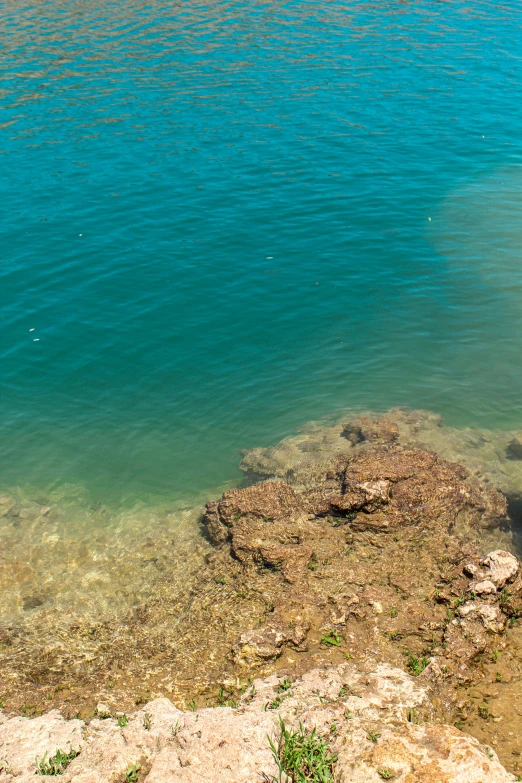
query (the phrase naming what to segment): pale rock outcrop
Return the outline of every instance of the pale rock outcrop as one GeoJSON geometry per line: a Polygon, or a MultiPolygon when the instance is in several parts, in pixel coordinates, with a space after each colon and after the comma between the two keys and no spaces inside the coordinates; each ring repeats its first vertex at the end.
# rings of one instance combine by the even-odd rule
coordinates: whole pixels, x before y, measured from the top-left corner
{"type": "Polygon", "coordinates": [[[58,711],[54,710],[46,714],[32,719],[18,716],[10,718],[0,712],[0,771],[3,766],[12,769],[12,775],[17,776],[32,769],[34,780],[35,758],[43,758],[45,754],[54,755],[57,749],[68,750],[71,746],[77,748],[83,744],[84,721],[76,720],[66,721],[58,711]]]}
{"type": "Polygon", "coordinates": [[[280,717],[289,728],[302,724],[308,730],[315,728],[337,757],[335,779],[341,783],[378,783],[385,775],[400,783],[511,783],[515,779],[501,766],[494,752],[453,727],[420,722],[429,715],[429,695],[426,682],[420,682],[401,670],[367,661],[363,666],[350,663],[310,671],[291,684],[273,676],[253,682],[237,707],[206,708],[185,714],[164,698],[150,702],[121,728],[114,719],[95,719],[87,726],[80,720],[67,721],[55,712],[34,719],[2,716],[0,723],[0,781],[24,783],[35,780],[35,755],[53,755],[57,748],[82,750],[61,775],[62,783],[124,783],[129,769],[139,768],[139,779],[145,783],[247,783],[276,780],[278,772],[268,740],[270,736],[277,745],[280,717]]]}
{"type": "Polygon", "coordinates": [[[507,582],[511,582],[517,574],[519,569],[519,564],[517,558],[511,554],[500,549],[489,554],[481,561],[481,565],[485,567],[486,571],[486,578],[494,584],[498,590],[503,589],[507,582]]]}

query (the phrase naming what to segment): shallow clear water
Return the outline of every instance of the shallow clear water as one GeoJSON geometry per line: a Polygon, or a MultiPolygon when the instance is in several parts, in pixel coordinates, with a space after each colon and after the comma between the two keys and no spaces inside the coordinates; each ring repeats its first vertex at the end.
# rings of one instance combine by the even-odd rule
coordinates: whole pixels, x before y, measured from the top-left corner
{"type": "Polygon", "coordinates": [[[240,449],[276,441],[304,422],[346,407],[385,409],[398,404],[434,409],[455,426],[522,427],[522,397],[520,393],[522,196],[522,64],[519,3],[478,2],[198,2],[7,2],[0,7],[1,368],[0,471],[2,487],[82,484],[96,500],[112,503],[190,496],[235,478],[240,449]]]}

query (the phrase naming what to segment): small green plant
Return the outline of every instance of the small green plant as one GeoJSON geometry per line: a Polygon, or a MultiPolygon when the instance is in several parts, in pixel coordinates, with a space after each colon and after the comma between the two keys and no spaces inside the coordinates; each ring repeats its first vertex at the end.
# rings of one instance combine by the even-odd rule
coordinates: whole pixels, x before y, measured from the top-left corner
{"type": "Polygon", "coordinates": [[[128,719],[125,713],[121,715],[117,716],[117,722],[119,727],[121,728],[125,727],[128,723],[128,719]]]}
{"type": "MultiPolygon", "coordinates": [[[[222,685],[218,694],[218,704],[221,706],[236,708],[237,707],[237,703],[232,697],[233,694],[229,691],[225,691],[224,687],[222,685]]],[[[245,684],[245,691],[247,686],[245,684]]]]}
{"type": "Polygon", "coordinates": [[[485,720],[489,719],[489,713],[488,709],[486,705],[480,705],[478,708],[478,713],[481,718],[485,720]]]}
{"type": "Polygon", "coordinates": [[[293,783],[334,783],[334,766],[337,758],[329,749],[328,741],[317,735],[315,727],[310,733],[301,723],[297,730],[288,729],[281,718],[279,736],[275,742],[269,737],[269,742],[275,762],[278,768],[278,777],[272,779],[274,783],[282,783],[286,781],[293,783]]]}
{"type": "Polygon", "coordinates": [[[416,658],[409,650],[405,650],[405,653],[408,657],[408,662],[407,667],[410,673],[414,676],[419,676],[429,664],[429,659],[425,657],[421,659],[416,658]]]}
{"type": "Polygon", "coordinates": [[[37,770],[37,774],[43,776],[45,775],[50,776],[62,775],[64,771],[72,760],[79,755],[81,748],[77,750],[70,747],[69,752],[65,752],[59,749],[58,748],[54,756],[47,757],[49,756],[46,752],[41,760],[35,759],[37,770]]]}
{"type": "Polygon", "coordinates": [[[454,722],[454,726],[460,730],[463,730],[464,728],[464,724],[462,721],[458,720],[454,722]]]}
{"type": "Polygon", "coordinates": [[[36,707],[36,705],[23,705],[21,708],[21,713],[26,716],[31,717],[42,714],[43,710],[36,707]]]}
{"type": "Polygon", "coordinates": [[[195,712],[196,710],[196,704],[194,699],[191,699],[188,704],[188,706],[189,710],[195,712]]]}
{"type": "Polygon", "coordinates": [[[265,711],[270,710],[274,710],[279,708],[289,693],[282,693],[277,696],[271,701],[266,704],[264,709],[265,711]]]}
{"type": "Polygon", "coordinates": [[[450,603],[453,608],[457,608],[463,604],[466,600],[466,596],[464,595],[465,596],[460,596],[459,598],[451,600],[450,603]]]}
{"type": "Polygon", "coordinates": [[[310,561],[309,561],[307,566],[309,570],[314,571],[319,567],[317,560],[316,554],[312,554],[310,561]]]}
{"type": "Polygon", "coordinates": [[[343,716],[347,719],[351,719],[353,716],[353,712],[348,709],[346,709],[343,714],[343,716]]]}
{"type": "Polygon", "coordinates": [[[393,773],[391,769],[387,768],[383,768],[383,769],[378,770],[378,774],[382,779],[387,780],[391,779],[393,777],[393,773]]]}
{"type": "Polygon", "coordinates": [[[418,723],[418,720],[415,711],[411,707],[408,712],[408,717],[407,715],[408,722],[416,724],[418,723]]]}
{"type": "Polygon", "coordinates": [[[341,638],[337,632],[332,630],[325,633],[321,638],[321,643],[333,646],[340,646],[342,642],[341,638]]]}
{"type": "Polygon", "coordinates": [[[278,685],[278,692],[281,693],[287,692],[290,689],[291,685],[291,681],[287,678],[285,677],[282,682],[281,681],[278,685]]]}
{"type": "Polygon", "coordinates": [[[511,593],[508,592],[507,588],[503,588],[501,595],[500,600],[501,605],[504,605],[510,601],[511,601],[512,597],[513,597],[511,593]]]}
{"type": "Polygon", "coordinates": [[[493,652],[492,656],[492,660],[493,662],[497,662],[499,656],[499,652],[496,648],[493,652]]]}
{"type": "Polygon", "coordinates": [[[398,613],[397,609],[392,607],[390,610],[390,616],[391,618],[395,618],[396,617],[398,613]]]}
{"type": "Polygon", "coordinates": [[[344,685],[340,688],[339,694],[339,698],[344,698],[344,697],[348,691],[349,691],[348,686],[344,685]]]}
{"type": "Polygon", "coordinates": [[[143,724],[145,730],[150,730],[152,721],[151,715],[149,713],[145,713],[144,717],[143,724]]]}
{"type": "Polygon", "coordinates": [[[343,655],[346,660],[350,660],[351,659],[351,655],[348,651],[344,651],[343,654],[343,655]]]}
{"type": "Polygon", "coordinates": [[[138,763],[134,765],[130,765],[127,770],[125,774],[125,783],[138,783],[139,772],[141,767],[138,763]]]}
{"type": "Polygon", "coordinates": [[[226,584],[226,580],[224,576],[218,576],[214,577],[214,582],[218,584],[224,585],[226,584]]]}
{"type": "Polygon", "coordinates": [[[502,680],[502,674],[499,672],[497,672],[495,678],[497,682],[501,682],[502,680]]]}
{"type": "Polygon", "coordinates": [[[377,743],[378,740],[381,736],[381,734],[374,731],[369,731],[367,735],[367,739],[373,743],[377,743]]]}

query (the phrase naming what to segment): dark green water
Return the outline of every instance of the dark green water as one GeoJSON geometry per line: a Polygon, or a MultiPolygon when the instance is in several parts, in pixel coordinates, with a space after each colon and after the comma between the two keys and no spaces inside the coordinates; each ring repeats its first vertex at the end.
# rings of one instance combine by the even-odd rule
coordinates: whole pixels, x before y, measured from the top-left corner
{"type": "Polygon", "coordinates": [[[520,4],[481,2],[217,2],[8,2],[0,7],[0,247],[0,474],[2,487],[79,483],[104,502],[190,495],[235,478],[240,449],[276,441],[306,421],[347,407],[384,409],[397,404],[434,409],[455,426],[522,427],[520,360],[522,344],[522,44],[520,4]]]}

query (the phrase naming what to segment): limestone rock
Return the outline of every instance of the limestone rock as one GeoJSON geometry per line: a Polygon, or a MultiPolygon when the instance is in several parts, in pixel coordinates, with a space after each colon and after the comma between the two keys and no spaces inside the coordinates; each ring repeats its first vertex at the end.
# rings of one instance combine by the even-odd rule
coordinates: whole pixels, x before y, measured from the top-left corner
{"type": "Polygon", "coordinates": [[[511,554],[502,550],[497,550],[488,554],[481,562],[480,565],[486,568],[486,579],[492,582],[498,590],[503,589],[507,583],[513,581],[519,570],[519,564],[517,558],[511,554]]]}
{"type": "Polygon", "coordinates": [[[337,765],[339,779],[353,783],[379,783],[383,778],[383,771],[389,772],[394,781],[405,783],[481,783],[487,781],[513,781],[514,777],[505,771],[492,751],[484,749],[477,741],[466,736],[456,729],[448,726],[418,726],[408,723],[392,728],[377,726],[379,737],[377,743],[369,742],[362,729],[346,736],[346,743],[340,750],[337,765]],[[354,749],[365,747],[366,753],[359,753],[354,759],[354,749]]]}
{"type": "Polygon", "coordinates": [[[71,747],[77,750],[85,743],[83,733],[84,723],[79,720],[66,721],[58,711],[54,710],[46,714],[35,718],[15,717],[9,718],[0,712],[0,759],[4,760],[12,771],[13,778],[25,772],[31,772],[34,780],[34,774],[36,769],[35,758],[42,759],[45,754],[54,755],[58,749],[68,751],[71,747]]]}
{"type": "Polygon", "coordinates": [[[497,592],[497,587],[492,581],[488,580],[483,581],[479,582],[472,585],[472,590],[476,593],[480,595],[486,594],[493,594],[497,592]]]}
{"type": "Polygon", "coordinates": [[[0,717],[0,739],[1,779],[7,782],[28,783],[35,780],[35,753],[52,755],[56,749],[82,748],[78,756],[68,765],[61,777],[62,783],[104,783],[128,779],[129,770],[139,770],[142,783],[245,783],[277,778],[277,769],[268,740],[278,743],[280,716],[290,729],[302,724],[307,732],[315,728],[337,757],[335,777],[344,783],[379,783],[385,771],[402,783],[512,783],[515,779],[501,766],[494,752],[451,726],[425,724],[417,725],[407,721],[411,710],[428,716],[430,696],[426,685],[390,665],[368,663],[363,667],[347,664],[310,671],[281,690],[278,676],[254,681],[236,710],[229,707],[207,708],[188,713],[181,712],[166,699],[158,699],[146,705],[121,729],[114,720],[92,720],[89,726],[78,720],[66,721],[54,712],[34,719],[0,717]]]}

